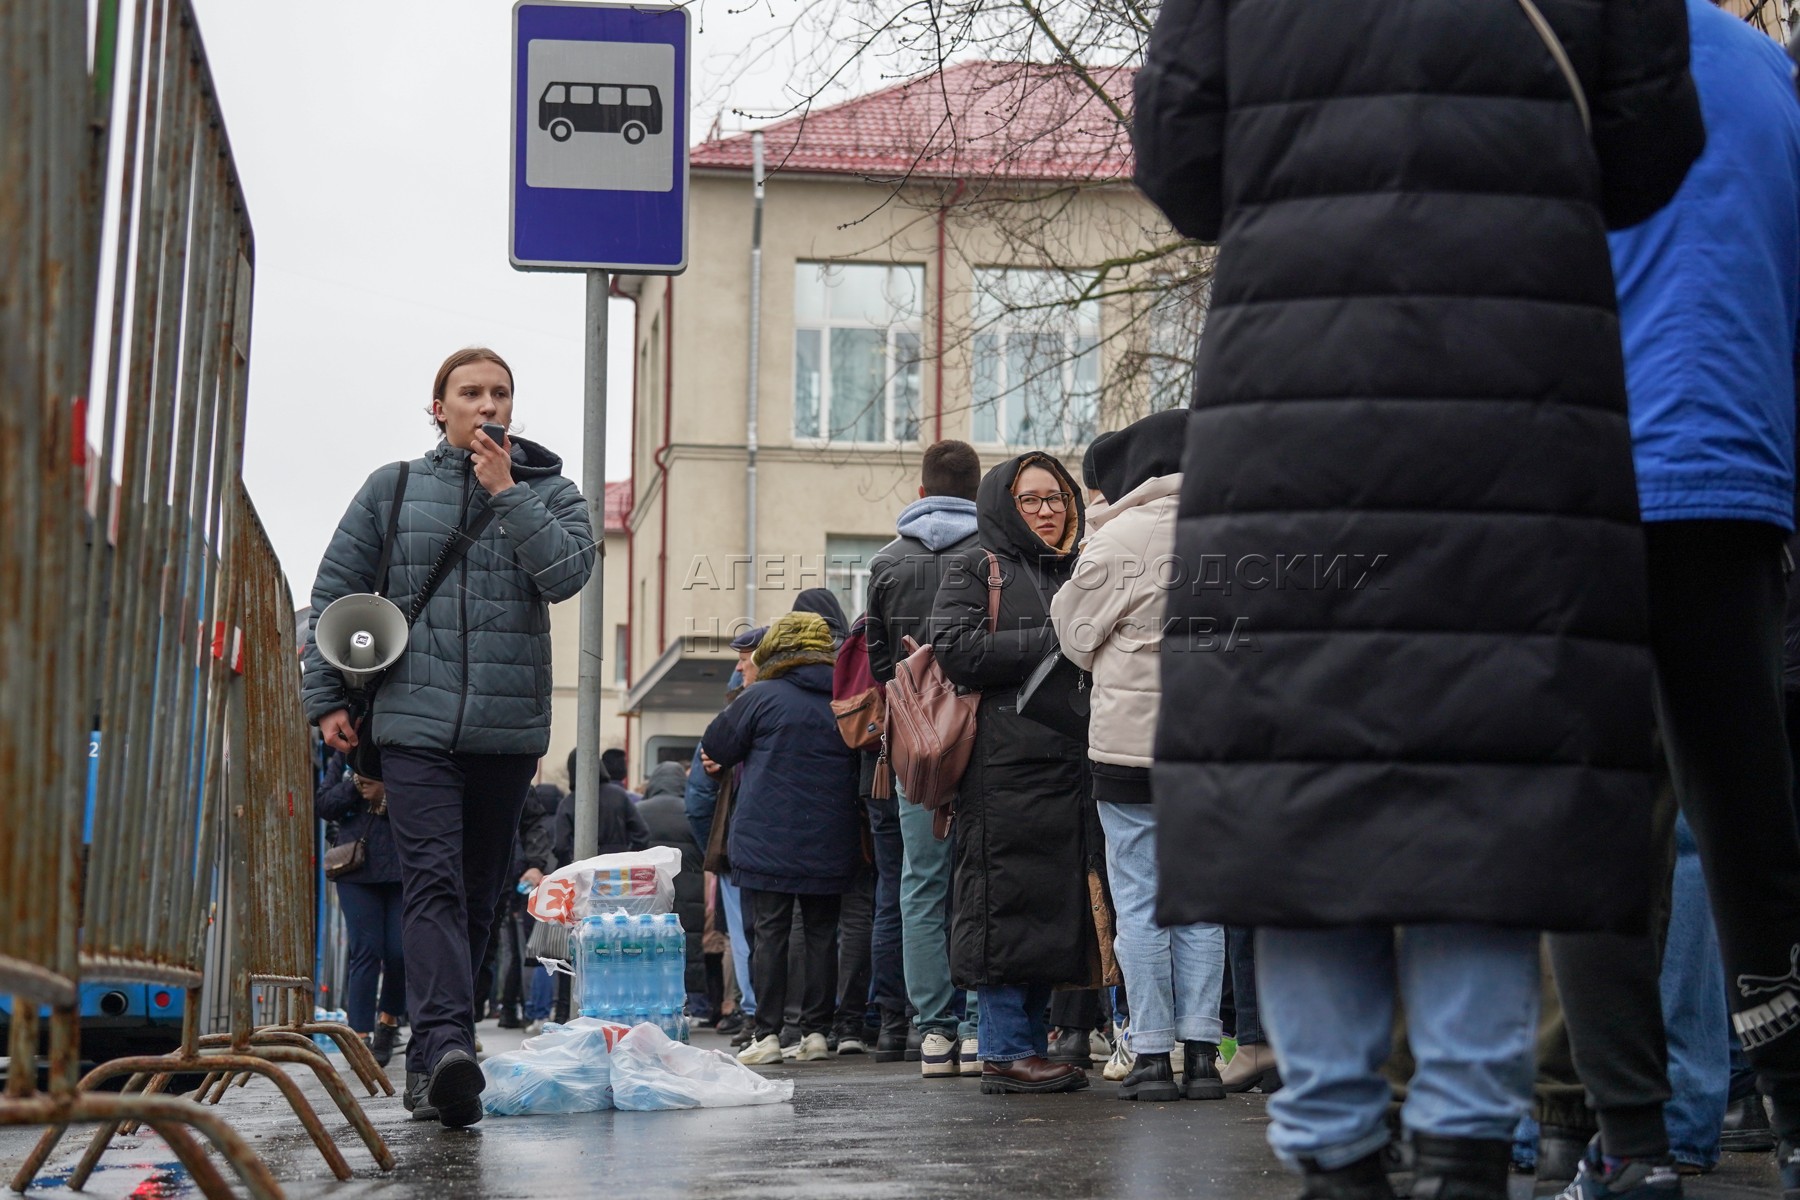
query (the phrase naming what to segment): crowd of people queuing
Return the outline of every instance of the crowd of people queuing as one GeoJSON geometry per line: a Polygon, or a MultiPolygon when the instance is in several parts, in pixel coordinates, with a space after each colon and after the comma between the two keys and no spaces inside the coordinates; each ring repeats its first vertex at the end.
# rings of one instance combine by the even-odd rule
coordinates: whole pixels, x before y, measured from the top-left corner
{"type": "MultiPolygon", "coordinates": [[[[1576,1200],[1671,1198],[1725,1148],[1776,1148],[1786,1200],[1800,1200],[1800,589],[1793,585],[1796,348],[1800,348],[1800,100],[1789,55],[1708,0],[1431,5],[1355,0],[1330,24],[1301,19],[1302,1],[1165,0],[1136,83],[1137,182],[1182,235],[1220,247],[1191,405],[1097,436],[1076,465],[1038,448],[986,468],[965,442],[934,442],[853,620],[824,588],[731,643],[737,669],[690,762],[658,763],[631,794],[622,755],[603,764],[601,851],[679,846],[692,1008],[755,1067],[865,1053],[996,1094],[1081,1091],[1098,1063],[1124,1101],[1217,1100],[1253,1088],[1269,1094],[1270,1144],[1314,1198],[1499,1200],[1520,1162],[1576,1200]],[[842,704],[923,655],[976,704],[973,743],[950,804],[910,802],[887,755],[845,731],[842,704]],[[1021,697],[1053,668],[1075,671],[1088,716],[1081,730],[1037,718],[1021,697]]],[[[406,474],[379,470],[353,503],[319,573],[314,608],[395,575],[394,595],[427,595],[410,633],[411,678],[374,700],[383,775],[370,774],[343,680],[307,647],[307,712],[344,756],[316,807],[366,852],[336,882],[351,932],[350,1019],[385,1061],[408,1014],[408,1107],[451,1126],[479,1120],[474,998],[492,996],[503,1025],[562,1016],[568,1004],[522,973],[530,932],[513,889],[574,858],[572,798],[528,788],[547,740],[547,603],[575,594],[594,557],[584,504],[547,449],[483,431],[511,421],[511,370],[491,350],[447,360],[432,393],[444,441],[406,474]],[[461,598],[431,592],[443,529],[472,529],[477,509],[500,518],[461,539],[461,598]],[[401,502],[437,515],[393,533],[401,502]]]]}

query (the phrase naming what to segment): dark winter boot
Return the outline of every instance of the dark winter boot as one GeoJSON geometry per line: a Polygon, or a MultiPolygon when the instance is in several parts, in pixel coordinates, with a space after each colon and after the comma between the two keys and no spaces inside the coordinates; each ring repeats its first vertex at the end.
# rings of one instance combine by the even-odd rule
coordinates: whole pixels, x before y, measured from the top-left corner
{"type": "Polygon", "coordinates": [[[1311,1165],[1305,1165],[1305,1188],[1299,1200],[1396,1200],[1383,1167],[1381,1154],[1375,1153],[1343,1168],[1326,1171],[1311,1165]]]}
{"type": "Polygon", "coordinates": [[[1412,1138],[1416,1159],[1416,1172],[1411,1194],[1414,1200],[1507,1200],[1511,1163],[1512,1142],[1507,1139],[1480,1139],[1445,1137],[1414,1132],[1412,1138]]]}
{"type": "Polygon", "coordinates": [[[1091,1044],[1088,1030],[1058,1027],[1051,1029],[1046,1057],[1052,1062],[1087,1067],[1092,1063],[1091,1044]]]}
{"type": "Polygon", "coordinates": [[[1217,1069],[1218,1045],[1197,1041],[1183,1041],[1185,1098],[1189,1100],[1223,1100],[1226,1096],[1226,1091],[1217,1069]]]}
{"type": "Polygon", "coordinates": [[[1546,1124],[1540,1127],[1535,1174],[1536,1182],[1565,1184],[1574,1179],[1594,1134],[1593,1130],[1546,1124]]]}
{"type": "Polygon", "coordinates": [[[1139,1053],[1132,1069],[1120,1083],[1119,1099],[1131,1101],[1175,1101],[1181,1098],[1181,1090],[1175,1081],[1169,1052],[1154,1054],[1139,1053]]]}

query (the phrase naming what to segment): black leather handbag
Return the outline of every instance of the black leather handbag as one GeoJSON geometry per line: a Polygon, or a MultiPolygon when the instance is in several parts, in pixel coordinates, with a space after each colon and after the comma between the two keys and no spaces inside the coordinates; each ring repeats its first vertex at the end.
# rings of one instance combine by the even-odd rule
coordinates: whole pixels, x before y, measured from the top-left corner
{"type": "Polygon", "coordinates": [[[1043,659],[1021,687],[1016,701],[1018,713],[1085,745],[1088,740],[1088,729],[1091,710],[1092,675],[1055,649],[1043,659]]]}

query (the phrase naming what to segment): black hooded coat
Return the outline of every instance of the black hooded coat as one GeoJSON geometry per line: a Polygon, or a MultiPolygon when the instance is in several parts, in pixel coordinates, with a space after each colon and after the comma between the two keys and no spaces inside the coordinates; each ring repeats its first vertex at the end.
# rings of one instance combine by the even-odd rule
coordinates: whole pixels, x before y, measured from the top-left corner
{"type": "Polygon", "coordinates": [[[1136,179],[1184,235],[1220,244],[1183,466],[1176,544],[1185,584],[1172,590],[1153,778],[1161,864],[1158,920],[1289,927],[1468,922],[1547,930],[1643,930],[1649,893],[1652,725],[1647,596],[1614,286],[1605,232],[1649,217],[1672,197],[1704,143],[1682,0],[1543,0],[1546,34],[1512,0],[1166,0],[1135,83],[1136,179]],[[1559,68],[1558,43],[1579,83],[1559,68]]]}
{"type": "Polygon", "coordinates": [[[954,826],[954,913],[950,962],[955,983],[965,987],[1058,984],[1092,985],[1098,954],[1087,881],[1088,866],[1103,851],[1087,783],[1085,747],[1016,712],[1017,689],[1058,642],[1049,618],[1049,602],[1071,571],[1083,526],[1081,491],[1060,461],[1034,452],[998,465],[983,478],[977,496],[980,547],[948,555],[930,621],[937,660],[953,683],[982,691],[975,748],[959,789],[954,826]],[[1021,470],[1034,465],[1051,469],[1071,495],[1070,528],[1062,550],[1051,550],[1032,532],[1017,508],[1010,489],[1021,470]],[[987,549],[997,556],[1003,582],[995,632],[988,631],[987,549]]]}

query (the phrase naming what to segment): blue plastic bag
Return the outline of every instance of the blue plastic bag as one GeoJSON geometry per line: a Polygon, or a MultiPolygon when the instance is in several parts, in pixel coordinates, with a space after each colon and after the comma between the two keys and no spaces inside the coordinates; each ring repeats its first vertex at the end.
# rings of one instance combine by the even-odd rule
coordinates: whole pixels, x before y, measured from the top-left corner
{"type": "Polygon", "coordinates": [[[566,1114],[598,1111],[613,1107],[613,1090],[609,1047],[625,1036],[625,1026],[591,1018],[579,1018],[564,1025],[549,1025],[541,1036],[526,1040],[519,1051],[490,1057],[482,1064],[486,1085],[482,1100],[485,1113],[495,1116],[566,1114]]]}

